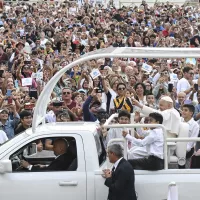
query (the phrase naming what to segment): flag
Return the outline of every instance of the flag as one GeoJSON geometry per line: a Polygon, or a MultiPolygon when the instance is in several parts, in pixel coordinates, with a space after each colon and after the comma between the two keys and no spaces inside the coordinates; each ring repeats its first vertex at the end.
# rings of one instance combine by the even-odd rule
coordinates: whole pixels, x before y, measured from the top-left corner
{"type": "Polygon", "coordinates": [[[142,68],[142,70],[148,72],[149,74],[152,70],[153,69],[152,66],[145,63],[143,63],[142,68]]]}

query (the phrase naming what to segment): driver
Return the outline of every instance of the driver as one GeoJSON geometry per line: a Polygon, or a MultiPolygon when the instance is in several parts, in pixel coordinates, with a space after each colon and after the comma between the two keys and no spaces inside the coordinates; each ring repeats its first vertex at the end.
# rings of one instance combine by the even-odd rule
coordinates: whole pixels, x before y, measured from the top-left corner
{"type": "Polygon", "coordinates": [[[68,170],[69,167],[72,162],[75,158],[75,156],[71,154],[68,150],[68,145],[69,147],[67,140],[66,140],[63,138],[59,138],[54,141],[53,149],[54,153],[56,156],[55,160],[52,161],[49,166],[43,165],[32,165],[27,162],[28,161],[22,160],[21,162],[21,166],[27,169],[29,170],[27,171],[63,171],[68,170]]]}

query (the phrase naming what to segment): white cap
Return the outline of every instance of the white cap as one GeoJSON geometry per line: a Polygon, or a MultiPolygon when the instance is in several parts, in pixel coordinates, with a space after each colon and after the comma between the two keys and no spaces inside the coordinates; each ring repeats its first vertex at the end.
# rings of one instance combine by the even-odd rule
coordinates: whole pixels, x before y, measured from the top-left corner
{"type": "Polygon", "coordinates": [[[160,99],[163,100],[167,102],[173,103],[173,101],[169,96],[165,96],[160,99]]]}

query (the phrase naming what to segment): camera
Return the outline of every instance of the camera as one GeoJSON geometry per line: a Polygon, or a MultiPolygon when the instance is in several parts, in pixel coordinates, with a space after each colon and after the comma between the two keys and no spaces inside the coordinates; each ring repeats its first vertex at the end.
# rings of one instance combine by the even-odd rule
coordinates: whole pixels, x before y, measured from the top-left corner
{"type": "Polygon", "coordinates": [[[96,93],[103,93],[103,89],[99,87],[97,88],[96,89],[96,93]]]}

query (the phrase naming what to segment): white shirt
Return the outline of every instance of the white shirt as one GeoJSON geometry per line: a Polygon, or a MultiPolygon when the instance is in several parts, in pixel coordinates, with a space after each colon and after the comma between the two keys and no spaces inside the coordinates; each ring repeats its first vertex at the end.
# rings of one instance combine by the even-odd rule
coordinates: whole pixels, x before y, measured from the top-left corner
{"type": "Polygon", "coordinates": [[[2,144],[8,140],[8,138],[6,134],[3,130],[0,130],[0,144],[2,144]]]}
{"type": "MultiPolygon", "coordinates": [[[[110,110],[115,108],[114,103],[114,99],[116,98],[117,94],[114,90],[110,89],[109,88],[110,95],[111,93],[110,107],[109,108],[110,110]]],[[[102,109],[103,107],[106,111],[107,105],[107,95],[104,93],[102,93],[102,109]]]]}
{"type": "Polygon", "coordinates": [[[48,42],[48,39],[44,38],[44,40],[40,40],[40,46],[44,48],[45,50],[46,48],[45,44],[48,42]]]}
{"type": "Polygon", "coordinates": [[[123,158],[122,156],[121,158],[116,161],[113,166],[114,167],[114,171],[115,171],[119,163],[123,158]]]}
{"type": "Polygon", "coordinates": [[[159,80],[160,76],[160,73],[156,73],[156,74],[153,78],[153,85],[155,86],[156,85],[158,80],[159,80]]]}
{"type": "Polygon", "coordinates": [[[152,155],[157,157],[163,159],[163,153],[164,147],[163,149],[164,143],[163,132],[161,128],[154,128],[156,129],[149,130],[149,135],[145,137],[145,138],[141,140],[142,139],[137,139],[128,134],[126,136],[127,140],[131,141],[133,145],[142,147],[145,146],[146,146],[146,149],[149,156],[152,155]]]}
{"type": "MultiPolygon", "coordinates": [[[[178,81],[177,86],[177,94],[181,92],[183,92],[187,90],[191,87],[190,84],[187,79],[183,78],[182,78],[178,81]]],[[[186,95],[186,99],[189,99],[190,93],[186,95]]]]}
{"type": "MultiPolygon", "coordinates": [[[[199,126],[197,122],[192,118],[192,119],[185,123],[189,124],[189,133],[188,137],[198,137],[199,131],[199,126]]],[[[192,142],[188,142],[187,145],[187,152],[188,152],[194,147],[196,143],[195,141],[190,141],[192,142]]],[[[181,121],[185,122],[186,121],[182,118],[181,117],[181,121]]]]}

